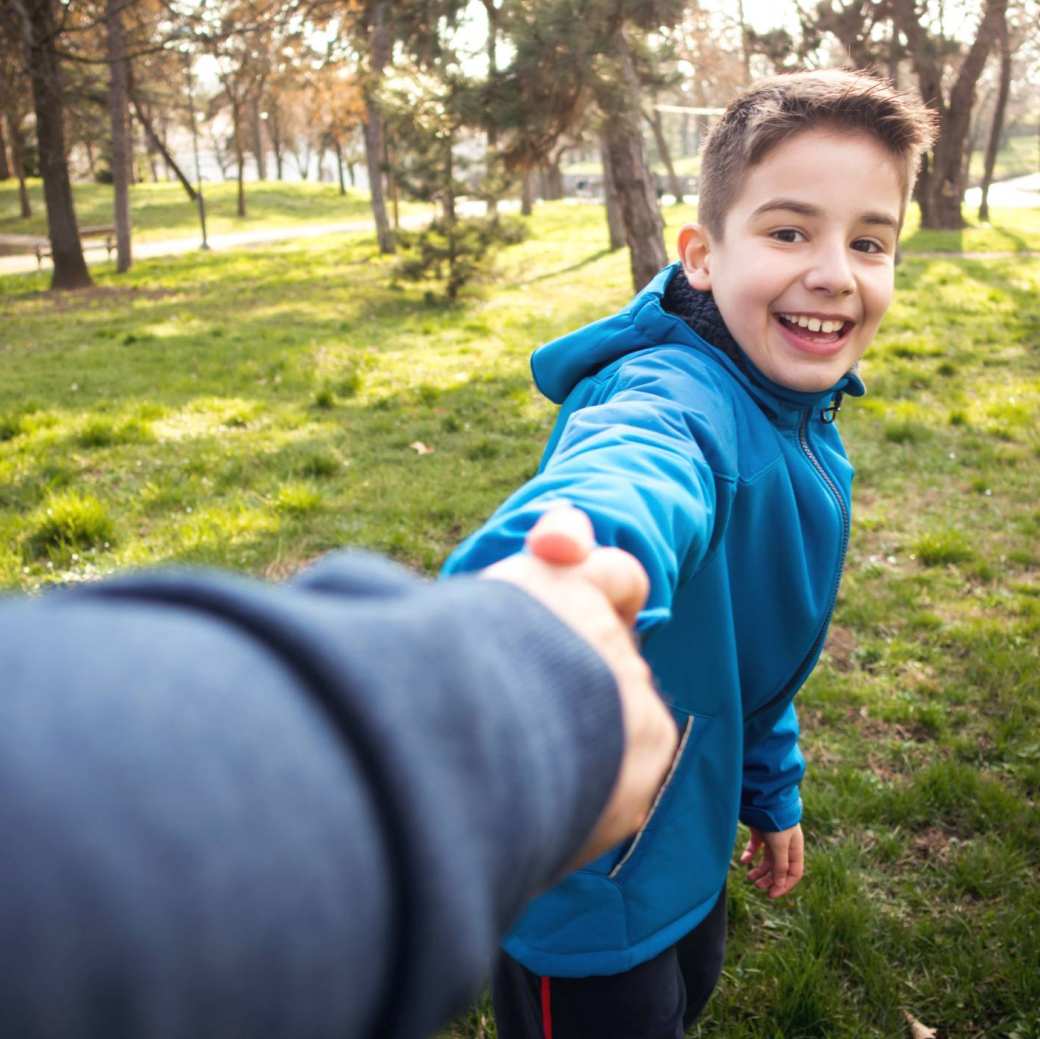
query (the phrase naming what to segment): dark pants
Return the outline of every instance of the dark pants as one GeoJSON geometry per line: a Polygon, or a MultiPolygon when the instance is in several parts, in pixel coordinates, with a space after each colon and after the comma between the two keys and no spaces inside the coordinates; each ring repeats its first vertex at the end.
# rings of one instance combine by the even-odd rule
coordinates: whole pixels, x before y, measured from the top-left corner
{"type": "Polygon", "coordinates": [[[504,953],[500,953],[491,983],[499,1039],[681,1039],[703,1009],[718,980],[723,964],[726,924],[726,896],[725,888],[710,913],[691,933],[653,959],[618,975],[571,978],[548,978],[535,975],[504,953]]]}

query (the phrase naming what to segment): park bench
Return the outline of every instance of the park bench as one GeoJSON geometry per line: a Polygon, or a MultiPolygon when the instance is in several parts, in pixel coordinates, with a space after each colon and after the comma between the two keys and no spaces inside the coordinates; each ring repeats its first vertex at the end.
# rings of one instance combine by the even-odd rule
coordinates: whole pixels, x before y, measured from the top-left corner
{"type": "MultiPolygon", "coordinates": [[[[107,256],[109,260],[115,247],[115,227],[111,225],[89,225],[78,228],[81,241],[92,238],[103,238],[107,256]]],[[[42,258],[50,256],[50,243],[48,238],[34,238],[33,247],[37,261],[38,268],[42,266],[42,258]]]]}

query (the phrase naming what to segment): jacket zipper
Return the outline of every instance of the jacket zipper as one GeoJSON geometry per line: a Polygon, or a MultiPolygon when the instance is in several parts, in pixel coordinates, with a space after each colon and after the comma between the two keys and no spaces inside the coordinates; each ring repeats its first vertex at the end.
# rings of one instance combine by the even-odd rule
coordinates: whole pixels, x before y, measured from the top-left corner
{"type": "Polygon", "coordinates": [[[805,680],[804,672],[808,664],[818,652],[823,641],[836,604],[850,538],[850,520],[849,513],[839,489],[822,464],[813,452],[808,439],[808,426],[812,413],[810,408],[805,414],[799,429],[799,446],[826,488],[830,491],[838,505],[842,521],[842,539],[837,573],[834,580],[830,602],[818,635],[790,682],[786,683],[781,692],[749,715],[749,719],[773,708],[779,703],[787,699],[789,690],[797,679],[805,680]]]}

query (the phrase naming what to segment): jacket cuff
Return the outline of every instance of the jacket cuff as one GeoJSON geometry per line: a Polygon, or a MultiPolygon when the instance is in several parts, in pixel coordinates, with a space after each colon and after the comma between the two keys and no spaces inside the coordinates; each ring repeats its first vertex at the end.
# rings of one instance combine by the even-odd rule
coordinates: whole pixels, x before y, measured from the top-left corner
{"type": "Polygon", "coordinates": [[[741,806],[740,821],[746,825],[767,832],[777,832],[788,829],[798,824],[802,817],[802,801],[796,787],[792,795],[770,810],[748,805],[741,806]]]}

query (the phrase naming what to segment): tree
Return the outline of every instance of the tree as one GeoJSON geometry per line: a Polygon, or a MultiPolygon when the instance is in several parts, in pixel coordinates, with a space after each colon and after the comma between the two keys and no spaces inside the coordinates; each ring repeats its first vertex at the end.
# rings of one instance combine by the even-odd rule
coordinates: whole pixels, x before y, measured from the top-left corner
{"type": "Polygon", "coordinates": [[[890,0],[895,24],[906,40],[910,59],[917,77],[922,99],[938,116],[939,134],[931,154],[925,157],[914,195],[921,208],[922,227],[956,229],[964,226],[961,210],[967,175],[964,153],[977,86],[989,53],[999,38],[999,27],[1006,17],[1007,0],[985,0],[975,37],[963,52],[963,56],[948,92],[944,88],[944,64],[941,56],[952,48],[940,25],[938,32],[928,32],[925,12],[916,0],[890,0]]]}
{"type": "Polygon", "coordinates": [[[1000,67],[998,93],[992,117],[985,159],[984,174],[981,189],[981,199],[978,215],[980,221],[989,221],[988,193],[992,180],[998,148],[1004,124],[1010,90],[1012,63],[1012,52],[1006,14],[1000,20],[997,30],[1000,54],[1000,67]]]}
{"type": "Polygon", "coordinates": [[[9,7],[18,21],[24,40],[26,60],[31,82],[36,121],[40,168],[44,189],[53,270],[51,289],[76,289],[93,286],[93,282],[87,269],[79,237],[66,155],[64,128],[64,105],[61,68],[56,46],[59,27],[55,19],[54,0],[11,0],[9,7]]]}
{"type": "Polygon", "coordinates": [[[117,269],[119,273],[125,272],[132,266],[129,194],[131,159],[131,148],[129,126],[129,76],[125,29],[123,23],[123,10],[129,0],[106,0],[105,18],[107,34],[107,54],[109,66],[109,104],[112,144],[112,170],[114,193],[114,224],[116,233],[117,269]]]}
{"type": "Polygon", "coordinates": [[[21,54],[22,42],[15,23],[4,20],[0,22],[0,125],[6,123],[10,144],[12,173],[18,181],[20,216],[28,220],[32,215],[31,204],[26,184],[25,155],[26,143],[24,123],[32,107],[31,95],[27,88],[21,54]]]}
{"type": "Polygon", "coordinates": [[[503,23],[516,54],[505,76],[511,88],[503,93],[510,101],[500,114],[510,138],[504,149],[507,162],[524,169],[549,156],[559,140],[587,118],[590,104],[595,106],[602,121],[605,149],[624,222],[635,287],[640,289],[667,259],[653,180],[645,159],[642,132],[641,89],[633,56],[632,37],[678,23],[685,7],[679,0],[533,0],[503,9],[503,23]]]}
{"type": "Polygon", "coordinates": [[[4,121],[2,109],[0,111],[0,181],[5,181],[11,178],[11,168],[8,162],[6,138],[4,132],[4,121]]]}

